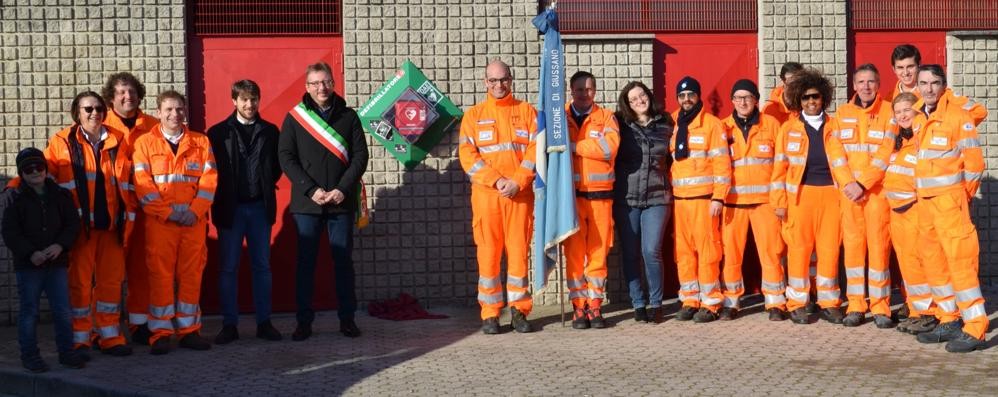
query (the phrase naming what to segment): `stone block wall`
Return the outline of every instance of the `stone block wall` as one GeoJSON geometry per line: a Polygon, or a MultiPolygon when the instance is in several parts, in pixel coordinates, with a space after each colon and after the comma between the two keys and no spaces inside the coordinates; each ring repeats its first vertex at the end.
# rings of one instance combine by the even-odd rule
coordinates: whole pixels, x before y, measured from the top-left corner
{"type": "MultiPolygon", "coordinates": [[[[185,6],[183,0],[117,0],[110,2],[59,0],[3,0],[0,16],[0,139],[3,151],[0,157],[0,183],[5,183],[15,173],[15,156],[20,149],[29,146],[44,147],[50,135],[71,123],[68,107],[73,97],[83,90],[99,91],[108,75],[120,71],[133,71],[147,87],[147,97],[143,107],[153,109],[155,93],[171,88],[184,92],[187,83],[186,60],[185,6]]],[[[4,247],[0,252],[0,324],[11,323],[16,315],[16,284],[8,251],[4,247]]]]}
{"type": "Polygon", "coordinates": [[[986,107],[989,113],[987,119],[979,125],[978,130],[986,164],[986,168],[979,193],[971,208],[972,217],[977,228],[980,241],[980,276],[984,282],[995,284],[998,280],[998,244],[993,243],[998,237],[998,32],[955,32],[947,35],[947,66],[948,82],[954,92],[968,97],[986,107]]]}

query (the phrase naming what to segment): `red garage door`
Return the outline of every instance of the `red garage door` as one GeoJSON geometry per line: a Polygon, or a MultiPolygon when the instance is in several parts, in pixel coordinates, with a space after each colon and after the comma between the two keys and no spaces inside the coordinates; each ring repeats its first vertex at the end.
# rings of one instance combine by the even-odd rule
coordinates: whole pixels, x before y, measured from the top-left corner
{"type": "MultiPolygon", "coordinates": [[[[849,67],[850,71],[854,70],[856,66],[868,63],[873,63],[881,73],[881,93],[883,97],[889,99],[897,80],[890,61],[891,53],[896,46],[902,44],[911,44],[917,47],[921,54],[923,64],[935,64],[946,65],[946,45],[945,41],[946,33],[942,31],[928,32],[893,32],[871,31],[858,31],[851,34],[849,46],[851,55],[849,67]]],[[[849,92],[851,97],[853,92],[850,73],[849,80],[850,87],[849,92]]]]}
{"type": "MultiPolygon", "coordinates": [[[[332,65],[337,94],[343,95],[343,46],[341,37],[328,36],[324,37],[191,37],[189,55],[191,128],[201,131],[225,119],[233,110],[230,87],[233,82],[242,79],[252,79],[260,85],[262,94],[260,109],[262,117],[280,127],[288,110],[300,101],[304,91],[305,66],[321,60],[332,65]]],[[[295,285],[296,232],[292,218],[287,208],[290,197],[290,186],[285,178],[281,179],[278,192],[278,218],[273,230],[271,264],[273,275],[273,306],[275,311],[295,311],[294,289],[295,285]]],[[[319,265],[315,277],[317,284],[314,306],[319,309],[330,309],[336,306],[329,248],[323,244],[318,261],[319,265]]],[[[216,312],[218,308],[218,266],[216,233],[213,227],[209,235],[209,262],[204,275],[202,293],[202,304],[206,312],[216,312]]],[[[239,303],[241,311],[252,311],[251,280],[245,249],[239,275],[240,288],[239,303]]]]}

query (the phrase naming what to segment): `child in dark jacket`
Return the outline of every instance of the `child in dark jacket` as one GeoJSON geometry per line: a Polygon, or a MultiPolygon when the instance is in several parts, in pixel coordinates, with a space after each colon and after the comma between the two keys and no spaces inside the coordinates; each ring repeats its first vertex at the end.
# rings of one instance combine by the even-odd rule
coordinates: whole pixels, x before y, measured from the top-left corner
{"type": "Polygon", "coordinates": [[[23,367],[32,372],[44,372],[50,368],[41,357],[37,344],[36,329],[41,293],[45,291],[52,314],[60,364],[70,368],[83,368],[85,359],[73,349],[67,273],[68,262],[68,250],[77,237],[81,224],[71,194],[47,177],[47,164],[42,152],[35,148],[27,148],[20,151],[16,158],[17,169],[21,182],[16,192],[16,197],[5,210],[2,225],[2,239],[13,255],[20,304],[18,320],[18,337],[23,367]]]}

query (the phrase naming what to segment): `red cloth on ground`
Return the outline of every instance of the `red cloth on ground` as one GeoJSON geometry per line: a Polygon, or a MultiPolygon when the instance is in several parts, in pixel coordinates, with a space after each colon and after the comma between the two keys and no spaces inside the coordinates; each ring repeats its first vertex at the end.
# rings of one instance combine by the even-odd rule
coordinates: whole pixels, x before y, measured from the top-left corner
{"type": "Polygon", "coordinates": [[[406,293],[400,293],[398,298],[372,302],[368,304],[368,313],[373,317],[389,320],[397,321],[427,319],[437,319],[448,318],[449,316],[445,315],[429,313],[419,305],[417,299],[406,293]]]}

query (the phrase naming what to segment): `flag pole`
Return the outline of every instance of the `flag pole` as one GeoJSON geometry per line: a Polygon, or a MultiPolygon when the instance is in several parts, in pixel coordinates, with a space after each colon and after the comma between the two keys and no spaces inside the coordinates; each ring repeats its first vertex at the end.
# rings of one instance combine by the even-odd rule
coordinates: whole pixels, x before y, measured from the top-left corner
{"type": "Polygon", "coordinates": [[[557,286],[558,296],[558,300],[560,305],[561,321],[562,327],[565,327],[565,309],[564,294],[563,283],[562,258],[562,244],[558,243],[556,249],[557,254],[556,267],[556,271],[558,275],[557,286]]]}

